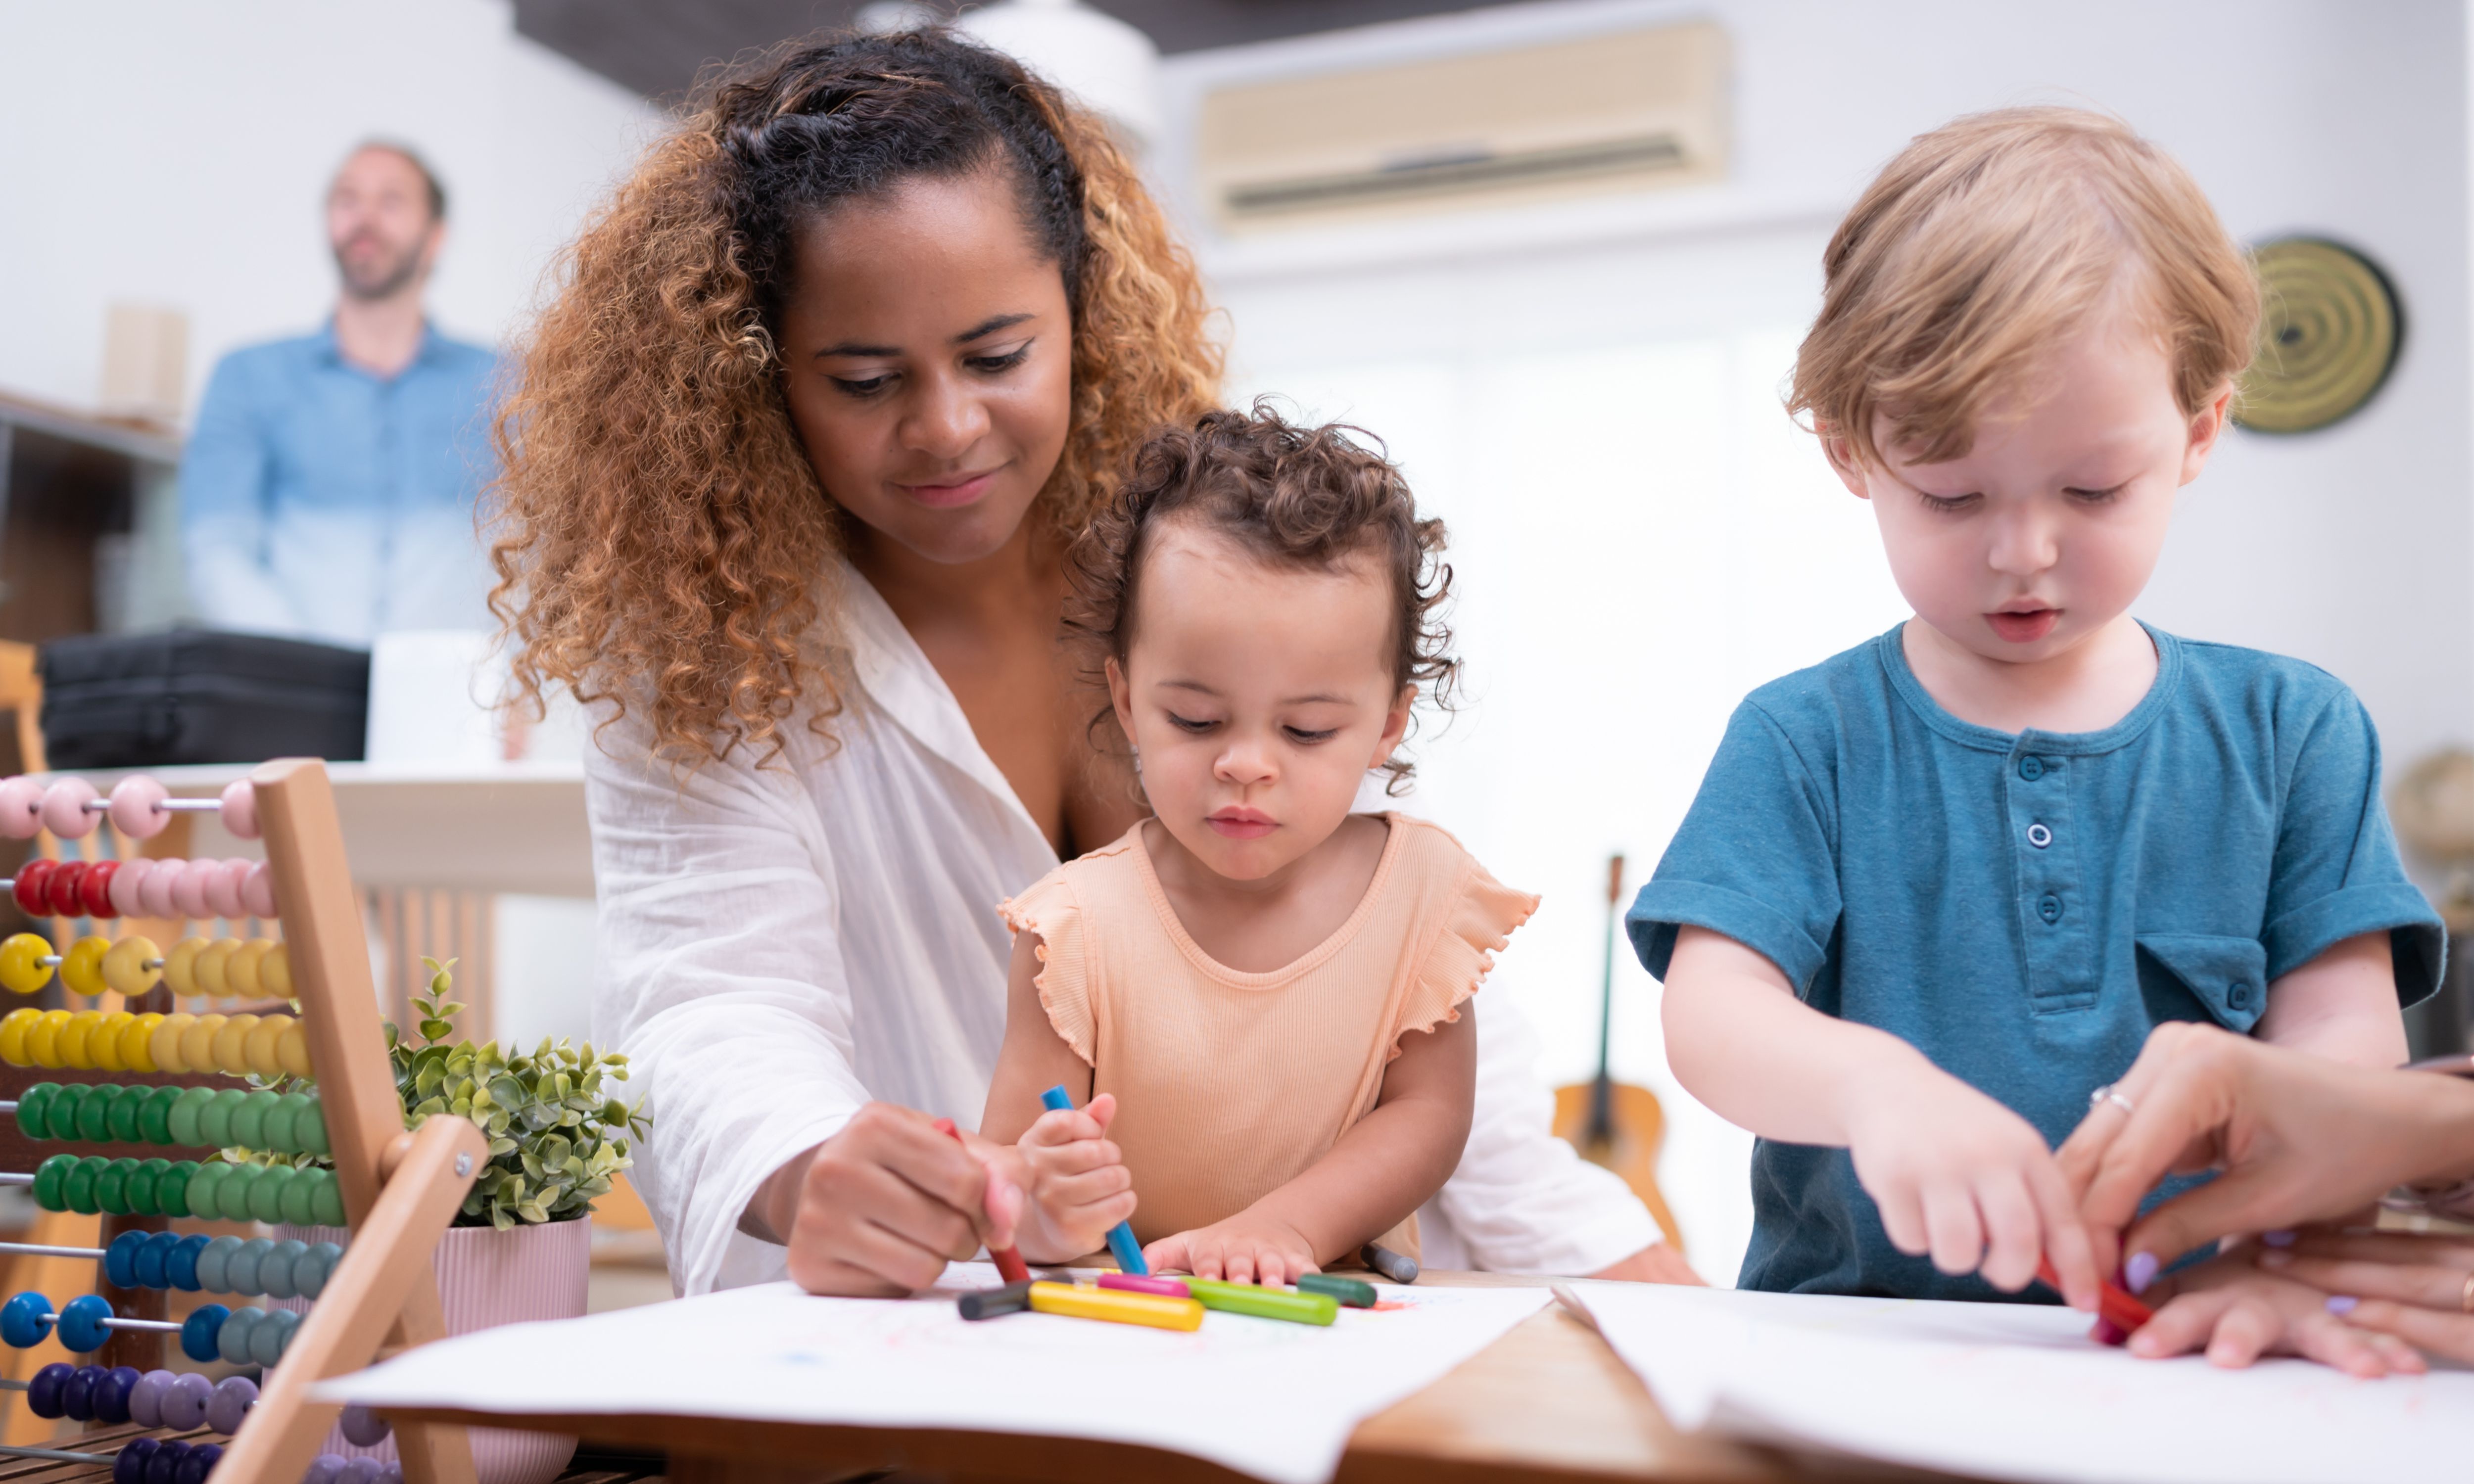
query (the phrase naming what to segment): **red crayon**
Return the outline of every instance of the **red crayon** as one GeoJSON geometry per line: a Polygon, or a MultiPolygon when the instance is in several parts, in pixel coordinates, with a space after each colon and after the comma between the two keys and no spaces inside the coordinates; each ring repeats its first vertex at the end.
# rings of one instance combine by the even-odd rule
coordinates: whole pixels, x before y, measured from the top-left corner
{"type": "MultiPolygon", "coordinates": [[[[2123,1345],[2131,1334],[2153,1319],[2153,1310],[2139,1299],[2110,1280],[2100,1280],[2098,1336],[2107,1344],[2123,1345]]],[[[2062,1290],[2062,1284],[2049,1258],[2040,1258],[2038,1279],[2058,1292],[2062,1290]]]]}
{"type": "MultiPolygon", "coordinates": [[[[1027,1266],[1014,1247],[1008,1246],[1002,1248],[990,1248],[990,1256],[1004,1281],[1008,1284],[1026,1281],[1031,1276],[1027,1266]]],[[[949,1118],[936,1118],[933,1125],[940,1132],[959,1142],[963,1141],[956,1124],[949,1118]]]]}

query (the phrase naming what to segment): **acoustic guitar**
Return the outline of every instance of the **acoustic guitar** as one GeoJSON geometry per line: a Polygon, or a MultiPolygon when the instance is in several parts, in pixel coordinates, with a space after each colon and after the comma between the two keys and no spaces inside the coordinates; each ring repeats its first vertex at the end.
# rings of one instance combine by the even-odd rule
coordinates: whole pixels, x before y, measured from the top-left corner
{"type": "Polygon", "coordinates": [[[1573,1144],[1585,1160],[1615,1172],[1647,1207],[1674,1252],[1685,1252],[1681,1231],[1655,1180],[1656,1163],[1663,1137],[1663,1113],[1654,1093],[1644,1088],[1613,1080],[1610,1071],[1612,999],[1620,922],[1624,859],[1620,854],[1610,857],[1601,996],[1600,1052],[1595,1078],[1557,1089],[1554,1132],[1573,1144]]]}

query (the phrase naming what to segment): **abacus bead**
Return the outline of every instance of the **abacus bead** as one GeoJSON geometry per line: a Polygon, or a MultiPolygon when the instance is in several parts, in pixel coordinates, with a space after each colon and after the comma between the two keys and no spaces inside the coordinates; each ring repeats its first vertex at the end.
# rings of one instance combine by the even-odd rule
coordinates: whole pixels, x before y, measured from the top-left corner
{"type": "Polygon", "coordinates": [[[208,901],[218,916],[236,923],[250,915],[244,899],[243,887],[253,862],[239,858],[229,858],[216,862],[207,881],[208,901]]]}
{"type": "Polygon", "coordinates": [[[299,1135],[295,1125],[299,1113],[308,1105],[309,1100],[303,1093],[286,1092],[276,1095],[275,1102],[268,1110],[263,1120],[263,1130],[268,1149],[287,1153],[300,1152],[299,1135]]]}
{"type": "Polygon", "coordinates": [[[116,942],[105,956],[101,968],[105,984],[115,992],[133,997],[150,991],[161,976],[161,969],[153,962],[161,956],[156,945],[143,935],[131,935],[116,942]]]}
{"type": "Polygon", "coordinates": [[[311,1245],[304,1258],[295,1263],[295,1281],[303,1298],[313,1299],[318,1297],[342,1258],[343,1249],[337,1243],[323,1241],[311,1245]],[[305,1279],[302,1272],[305,1261],[313,1269],[305,1279]]]}
{"type": "Polygon", "coordinates": [[[53,1307],[47,1297],[39,1292],[27,1291],[16,1294],[0,1306],[0,1342],[15,1349],[25,1349],[40,1343],[48,1329],[53,1307]]]}
{"type": "Polygon", "coordinates": [[[81,885],[80,904],[85,915],[92,919],[105,920],[117,916],[110,893],[111,884],[121,867],[117,860],[107,859],[90,863],[81,885]]]}
{"type": "Polygon", "coordinates": [[[315,1094],[311,1094],[311,1107],[296,1115],[294,1129],[303,1151],[316,1155],[330,1155],[331,1151],[323,1112],[323,1101],[315,1094]]]}
{"type": "Polygon", "coordinates": [[[61,1184],[62,1197],[68,1209],[81,1214],[99,1214],[102,1209],[96,1198],[95,1183],[99,1168],[105,1161],[98,1159],[81,1159],[67,1170],[61,1184]]]}
{"type": "Polygon", "coordinates": [[[176,1474],[180,1464],[187,1455],[191,1445],[179,1441],[163,1442],[148,1463],[144,1484],[176,1484],[176,1474]]]}
{"type": "Polygon", "coordinates": [[[405,1484],[402,1464],[399,1461],[387,1464],[381,1469],[377,1484],[405,1484]]]}
{"type": "Polygon", "coordinates": [[[211,1471],[219,1461],[223,1450],[217,1444],[200,1444],[192,1448],[189,1454],[175,1468],[172,1484],[205,1484],[211,1471]]]}
{"type": "Polygon", "coordinates": [[[147,1470],[153,1456],[159,1447],[157,1439],[139,1436],[127,1439],[114,1456],[111,1476],[112,1484],[146,1484],[147,1470]]]}
{"type": "Polygon", "coordinates": [[[293,1332],[300,1321],[299,1315],[288,1310],[267,1310],[264,1318],[252,1328],[249,1339],[249,1359],[263,1367],[272,1367],[279,1363],[293,1332]]]}
{"type": "Polygon", "coordinates": [[[206,898],[206,878],[212,866],[210,861],[191,859],[165,863],[164,871],[170,875],[172,903],[178,915],[186,919],[203,921],[213,915],[206,898]]]}
{"type": "Polygon", "coordinates": [[[28,1409],[36,1416],[48,1420],[56,1420],[65,1415],[61,1396],[63,1388],[75,1373],[76,1368],[61,1362],[54,1362],[41,1367],[28,1382],[26,1391],[28,1409]]]}
{"type": "Polygon", "coordinates": [[[83,1365],[78,1367],[61,1388],[61,1399],[63,1412],[70,1420],[87,1422],[95,1420],[92,1393],[93,1384],[99,1374],[99,1367],[83,1365]]]}
{"type": "Polygon", "coordinates": [[[63,1189],[68,1172],[77,1165],[76,1156],[61,1154],[48,1158],[37,1165],[31,1190],[39,1209],[49,1211],[66,1210],[63,1189]]]}
{"type": "Polygon", "coordinates": [[[170,1168],[170,1161],[160,1157],[152,1157],[135,1162],[129,1176],[126,1188],[129,1207],[133,1213],[146,1216],[162,1216],[170,1214],[162,1208],[160,1196],[162,1175],[170,1168]]]}
{"type": "Polygon", "coordinates": [[[110,883],[111,905],[116,915],[127,917],[146,916],[139,888],[158,864],[149,857],[137,856],[123,859],[110,883]]]}
{"type": "Polygon", "coordinates": [[[59,868],[59,861],[39,857],[27,860],[18,868],[12,879],[12,895],[20,911],[29,918],[40,919],[50,917],[49,878],[59,868]]]}
{"type": "Polygon", "coordinates": [[[212,1382],[205,1376],[195,1373],[180,1373],[161,1400],[159,1408],[167,1426],[183,1431],[197,1428],[203,1423],[206,1404],[212,1394],[212,1382]]]}
{"type": "Polygon", "coordinates": [[[100,816],[85,809],[85,805],[99,797],[92,784],[81,778],[69,778],[56,780],[43,790],[41,819],[44,827],[62,839],[82,838],[92,831],[100,822],[100,816]]]}
{"type": "Polygon", "coordinates": [[[144,1374],[130,1395],[131,1419],[141,1426],[158,1427],[163,1424],[159,1407],[162,1395],[177,1379],[175,1373],[165,1369],[155,1369],[144,1374]]]}
{"type": "Polygon", "coordinates": [[[217,1147],[228,1147],[235,1142],[231,1130],[231,1116],[247,1094],[240,1089],[228,1088],[218,1090],[201,1109],[198,1121],[201,1137],[205,1142],[217,1147]]]}
{"type": "Polygon", "coordinates": [[[100,1022],[101,1015],[91,1010],[71,1012],[69,1017],[55,1034],[55,1055],[63,1065],[72,1069],[92,1070],[93,1064],[86,1047],[87,1039],[100,1022]]]}
{"type": "Polygon", "coordinates": [[[264,1291],[260,1281],[259,1266],[265,1244],[261,1239],[249,1239],[241,1242],[227,1255],[224,1269],[227,1286],[230,1292],[250,1296],[260,1296],[264,1291]]]}
{"type": "Polygon", "coordinates": [[[111,1424],[122,1424],[131,1422],[129,1400],[134,1387],[143,1376],[135,1368],[123,1366],[110,1369],[95,1385],[93,1395],[94,1409],[98,1419],[111,1424]]]}
{"type": "Polygon", "coordinates": [[[194,1214],[186,1197],[188,1184],[199,1167],[195,1161],[174,1161],[168,1170],[158,1177],[157,1198],[163,1214],[169,1217],[186,1217],[194,1214]]]}
{"type": "Polygon", "coordinates": [[[264,1168],[250,1188],[248,1196],[249,1217],[255,1221],[270,1224],[282,1220],[282,1197],[290,1185],[297,1182],[298,1171],[287,1165],[271,1165],[264,1168]]]}
{"type": "Polygon", "coordinates": [[[33,1065],[27,1044],[27,1037],[34,1024],[41,1019],[43,1012],[33,1007],[20,1007],[0,1017],[0,1060],[13,1066],[33,1065]]]}
{"type": "Polygon", "coordinates": [[[43,789],[31,778],[18,775],[0,782],[0,838],[32,839],[41,828],[40,809],[43,789]]]}
{"type": "MultiPolygon", "coordinates": [[[[313,1074],[304,1024],[297,1020],[279,1033],[277,1042],[277,1058],[283,1072],[293,1077],[309,1077],[313,1074]]],[[[282,955],[283,945],[279,944],[276,951],[268,955],[261,965],[261,974],[282,955]]]]}
{"type": "MultiPolygon", "coordinates": [[[[149,1034],[148,1056],[160,1073],[179,1074],[189,1069],[180,1054],[180,1041],[196,1017],[184,1012],[176,1012],[164,1016],[149,1034]]],[[[175,966],[182,966],[185,974],[182,951],[192,939],[176,947],[166,961],[165,980],[173,986],[175,993],[194,993],[181,990],[173,972],[175,966]]]]}
{"type": "Polygon", "coordinates": [[[60,1033],[70,1023],[72,1014],[62,1008],[44,1011],[40,1018],[30,1027],[27,1036],[27,1048],[34,1064],[48,1069],[58,1069],[66,1065],[61,1057],[58,1042],[60,1033]]]}
{"type": "MultiPolygon", "coordinates": [[[[211,1046],[214,1067],[230,1075],[245,1078],[251,1071],[245,1053],[247,1038],[260,1020],[255,1014],[243,1013],[230,1016],[218,1030],[211,1046]]],[[[224,955],[226,966],[238,954],[235,942],[235,953],[224,955]]],[[[228,980],[228,993],[237,993],[228,980]]]]}
{"type": "Polygon", "coordinates": [[[338,1227],[347,1225],[347,1217],[340,1186],[329,1172],[322,1170],[316,1172],[326,1177],[312,1186],[312,1209],[316,1225],[338,1227]]]}
{"type": "MultiPolygon", "coordinates": [[[[134,1023],[136,1016],[126,1009],[106,1014],[88,1038],[88,1054],[99,1069],[114,1073],[133,1071],[122,1056],[123,1036],[129,1026],[134,1023]]],[[[131,1105],[131,1117],[134,1116],[136,1098],[128,1099],[131,1105]]],[[[133,1123],[131,1132],[126,1137],[134,1137],[133,1123]]]]}
{"type": "Polygon", "coordinates": [[[123,1288],[144,1287],[139,1278],[137,1262],[141,1251],[154,1233],[132,1231],[122,1233],[105,1249],[104,1265],[107,1284],[123,1288]]]}
{"type": "MultiPolygon", "coordinates": [[[[211,1048],[215,1033],[220,1030],[227,1017],[217,1012],[197,1016],[182,1032],[180,1038],[180,1053],[184,1070],[191,1073],[207,1073],[217,1069],[211,1058],[211,1048]]],[[[208,959],[215,945],[211,942],[193,963],[193,972],[208,959]]],[[[206,979],[203,973],[196,973],[196,980],[203,993],[206,989],[206,979]]]]}
{"type": "Polygon", "coordinates": [[[169,1114],[184,1089],[166,1085],[154,1088],[137,1103],[137,1118],[139,1137],[147,1142],[161,1144],[173,1142],[169,1123],[169,1114]]]}
{"type": "Polygon", "coordinates": [[[372,1448],[383,1441],[392,1430],[388,1422],[365,1406],[352,1404],[345,1406],[340,1421],[340,1430],[347,1441],[357,1447],[372,1448]]]}
{"type": "Polygon", "coordinates": [[[250,1220],[249,1197],[253,1188],[266,1173],[262,1166],[239,1165],[216,1188],[217,1209],[222,1219],[238,1222],[250,1220]]]}
{"type": "Polygon", "coordinates": [[[102,1323],[112,1314],[109,1303],[99,1295],[88,1293],[71,1301],[61,1308],[56,1324],[57,1336],[63,1348],[80,1354],[89,1353],[100,1349],[109,1339],[110,1330],[102,1323]]]}
{"type": "Polygon", "coordinates": [[[71,918],[83,916],[83,908],[80,894],[87,864],[84,859],[71,857],[61,861],[49,877],[44,888],[46,905],[50,916],[71,918]]]}
{"type": "Polygon", "coordinates": [[[230,1116],[229,1125],[231,1141],[238,1146],[254,1150],[264,1150],[272,1147],[265,1139],[266,1115],[278,1095],[270,1090],[259,1089],[245,1092],[230,1116]]]}
{"type": "Polygon", "coordinates": [[[238,1433],[248,1411],[258,1396],[256,1385],[245,1376],[231,1376],[216,1384],[207,1405],[206,1425],[215,1432],[230,1435],[238,1433]]]}
{"type": "Polygon", "coordinates": [[[351,1458],[336,1474],[332,1484],[376,1484],[383,1471],[382,1465],[375,1458],[364,1455],[351,1458]]]}
{"type": "Polygon", "coordinates": [[[123,1031],[120,1054],[124,1064],[135,1072],[151,1075],[163,1071],[155,1062],[152,1053],[153,1035],[165,1018],[164,1015],[155,1012],[146,1012],[135,1017],[133,1022],[123,1031]]]}
{"type": "Polygon", "coordinates": [[[252,938],[240,942],[239,945],[225,962],[224,974],[230,993],[243,999],[263,998],[264,993],[257,974],[257,964],[273,945],[271,940],[252,938]]]}
{"type": "MultiPolygon", "coordinates": [[[[217,1334],[231,1311],[220,1304],[207,1304],[192,1311],[184,1321],[181,1333],[181,1345],[183,1355],[194,1361],[206,1362],[218,1359],[217,1334]]],[[[173,1424],[172,1395],[167,1391],[163,1408],[166,1424],[173,1424]]],[[[194,1421],[184,1425],[195,1426],[194,1421]]]]}
{"type": "Polygon", "coordinates": [[[260,832],[253,783],[244,778],[230,784],[222,791],[220,819],[225,828],[238,839],[258,840],[260,832]]]}
{"type": "Polygon", "coordinates": [[[19,994],[37,993],[53,976],[51,967],[39,961],[51,955],[51,945],[44,938],[33,933],[16,933],[0,942],[0,986],[19,994]]]}
{"type": "Polygon", "coordinates": [[[179,916],[176,895],[181,864],[178,860],[156,859],[135,889],[141,916],[161,919],[173,919],[179,916]]]}
{"type": "Polygon", "coordinates": [[[234,1167],[219,1161],[199,1162],[186,1184],[183,1198],[191,1214],[206,1219],[218,1219],[220,1207],[216,1188],[234,1167]]]}
{"type": "Polygon", "coordinates": [[[90,997],[106,993],[109,987],[102,975],[102,963],[112,947],[109,940],[96,936],[89,936],[73,943],[63,957],[59,969],[62,984],[74,993],[90,997]]]}
{"type": "Polygon", "coordinates": [[[73,1083],[63,1087],[46,1105],[46,1119],[50,1137],[55,1139],[68,1140],[79,1137],[78,1118],[86,1100],[91,1096],[92,1089],[88,1084],[73,1083]]]}
{"type": "Polygon", "coordinates": [[[315,1191],[317,1182],[297,1175],[279,1190],[278,1203],[282,1221],[297,1226],[311,1226],[316,1224],[315,1191]]]}
{"type": "Polygon", "coordinates": [[[203,1289],[221,1293],[236,1291],[229,1277],[229,1260],[241,1246],[243,1239],[228,1234],[215,1237],[200,1252],[196,1264],[197,1278],[203,1289]]]}
{"type": "Polygon", "coordinates": [[[197,1259],[213,1239],[203,1233],[191,1233],[182,1236],[166,1257],[166,1271],[171,1286],[184,1292],[200,1292],[205,1287],[197,1273],[197,1259]]]}
{"type": "MultiPolygon", "coordinates": [[[[288,943],[279,941],[259,964],[260,985],[271,997],[289,1000],[297,997],[289,969],[288,943]]],[[[305,1070],[295,1075],[309,1075],[305,1070]]]]}
{"type": "Polygon", "coordinates": [[[293,1237],[271,1242],[259,1262],[259,1279],[265,1292],[271,1298],[289,1299],[300,1297],[294,1279],[295,1262],[306,1250],[306,1244],[293,1237]]]}
{"type": "Polygon", "coordinates": [[[118,1142],[135,1142],[141,1140],[140,1113],[154,1089],[134,1085],[128,1085],[121,1088],[108,1109],[106,1120],[110,1138],[118,1142]]]}
{"type": "Polygon", "coordinates": [[[134,1264],[135,1286],[152,1289],[164,1290],[173,1286],[169,1272],[169,1258],[183,1238],[180,1233],[164,1231],[145,1234],[145,1239],[136,1253],[134,1264]]]}
{"type": "Polygon", "coordinates": [[[323,1453],[316,1456],[303,1474],[299,1484],[334,1484],[335,1477],[348,1461],[342,1454],[323,1453]]]}
{"type": "Polygon", "coordinates": [[[278,899],[275,895],[271,863],[262,860],[252,863],[242,881],[242,899],[249,915],[264,921],[273,921],[279,917],[278,899]]]}
{"type": "MultiPolygon", "coordinates": [[[[39,1141],[50,1137],[46,1119],[49,1105],[61,1089],[57,1083],[39,1082],[29,1087],[19,1094],[14,1116],[20,1135],[27,1138],[39,1141]]],[[[6,1038],[6,1022],[0,1020],[0,1038],[6,1038]]]]}
{"type": "MultiPolygon", "coordinates": [[[[289,1015],[276,1013],[262,1016],[244,1041],[244,1058],[252,1074],[269,1080],[280,1079],[284,1073],[279,1051],[281,1036],[295,1021],[289,1015]]],[[[236,973],[245,962],[253,978],[263,960],[265,951],[250,951],[262,945],[269,950],[274,945],[266,939],[252,941],[232,962],[236,973]]]]}
{"type": "Polygon", "coordinates": [[[188,1146],[197,1146],[208,1143],[201,1128],[203,1111],[215,1099],[216,1089],[204,1087],[190,1087],[180,1089],[166,1113],[166,1124],[173,1143],[188,1146]]]}
{"type": "Polygon", "coordinates": [[[150,838],[163,829],[171,820],[170,812],[158,807],[168,796],[168,790],[155,778],[141,775],[133,775],[120,780],[110,791],[109,815],[115,829],[124,835],[137,839],[150,838]]]}
{"type": "MultiPolygon", "coordinates": [[[[119,1088],[109,1084],[88,1084],[85,1096],[80,1101],[75,1113],[76,1137],[88,1142],[106,1141],[109,1135],[109,1121],[111,1109],[118,1099],[119,1088]]],[[[72,1032],[77,1028],[73,1021],[72,1032]]]]}
{"type": "Polygon", "coordinates": [[[133,1209],[128,1195],[129,1177],[134,1172],[136,1161],[133,1160],[118,1159],[106,1161],[96,1168],[96,1202],[103,1213],[114,1215],[129,1215],[133,1209]]]}
{"type": "MultiPolygon", "coordinates": [[[[226,964],[239,946],[239,939],[219,938],[210,941],[206,948],[201,951],[193,967],[193,976],[204,993],[217,998],[231,996],[234,993],[224,972],[226,964]]],[[[211,1062],[205,1064],[210,1068],[220,1068],[221,1063],[211,1062]]]]}
{"type": "Polygon", "coordinates": [[[265,1319],[265,1310],[252,1306],[233,1309],[218,1332],[218,1352],[222,1359],[232,1364],[244,1364],[250,1362],[250,1340],[255,1329],[265,1319]]]}

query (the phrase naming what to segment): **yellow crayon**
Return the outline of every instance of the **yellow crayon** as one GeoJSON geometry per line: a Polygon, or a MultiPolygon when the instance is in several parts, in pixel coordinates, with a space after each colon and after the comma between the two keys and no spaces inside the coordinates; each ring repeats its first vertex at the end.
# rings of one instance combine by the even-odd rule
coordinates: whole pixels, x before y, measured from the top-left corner
{"type": "Polygon", "coordinates": [[[1029,1301],[1033,1311],[1185,1331],[1197,1329],[1203,1320],[1204,1307],[1197,1301],[1043,1281],[1031,1284],[1029,1301]]]}

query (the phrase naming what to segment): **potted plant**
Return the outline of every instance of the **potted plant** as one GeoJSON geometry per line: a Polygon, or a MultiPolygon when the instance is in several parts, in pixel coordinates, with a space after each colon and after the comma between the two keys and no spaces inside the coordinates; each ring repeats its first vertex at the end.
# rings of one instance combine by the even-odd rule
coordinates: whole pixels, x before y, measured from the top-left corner
{"type": "MultiPolygon", "coordinates": [[[[434,1265],[449,1335],[511,1323],[580,1317],[586,1309],[592,1206],[632,1163],[631,1143],[649,1124],[640,1105],[621,1101],[607,1087],[627,1077],[625,1057],[546,1038],[529,1053],[509,1054],[494,1041],[479,1046],[453,1036],[452,1017],[466,1007],[449,999],[453,962],[423,959],[431,973],[427,994],[415,996],[413,1035],[387,1023],[385,1033],[407,1128],[439,1113],[470,1117],[490,1138],[490,1156],[435,1251],[434,1265]]],[[[471,1430],[479,1484],[546,1484],[564,1469],[575,1439],[497,1429],[471,1430]]],[[[396,1449],[381,1422],[352,1408],[328,1439],[327,1451],[394,1460],[396,1449]]],[[[328,1158],[230,1149],[222,1157],[232,1161],[331,1165],[328,1158]]],[[[348,1242],[350,1233],[333,1229],[284,1227],[279,1236],[348,1242]]],[[[313,1078],[264,1084],[288,1092],[315,1086],[313,1078]]],[[[268,1301],[305,1312],[307,1300],[268,1301]]]]}

